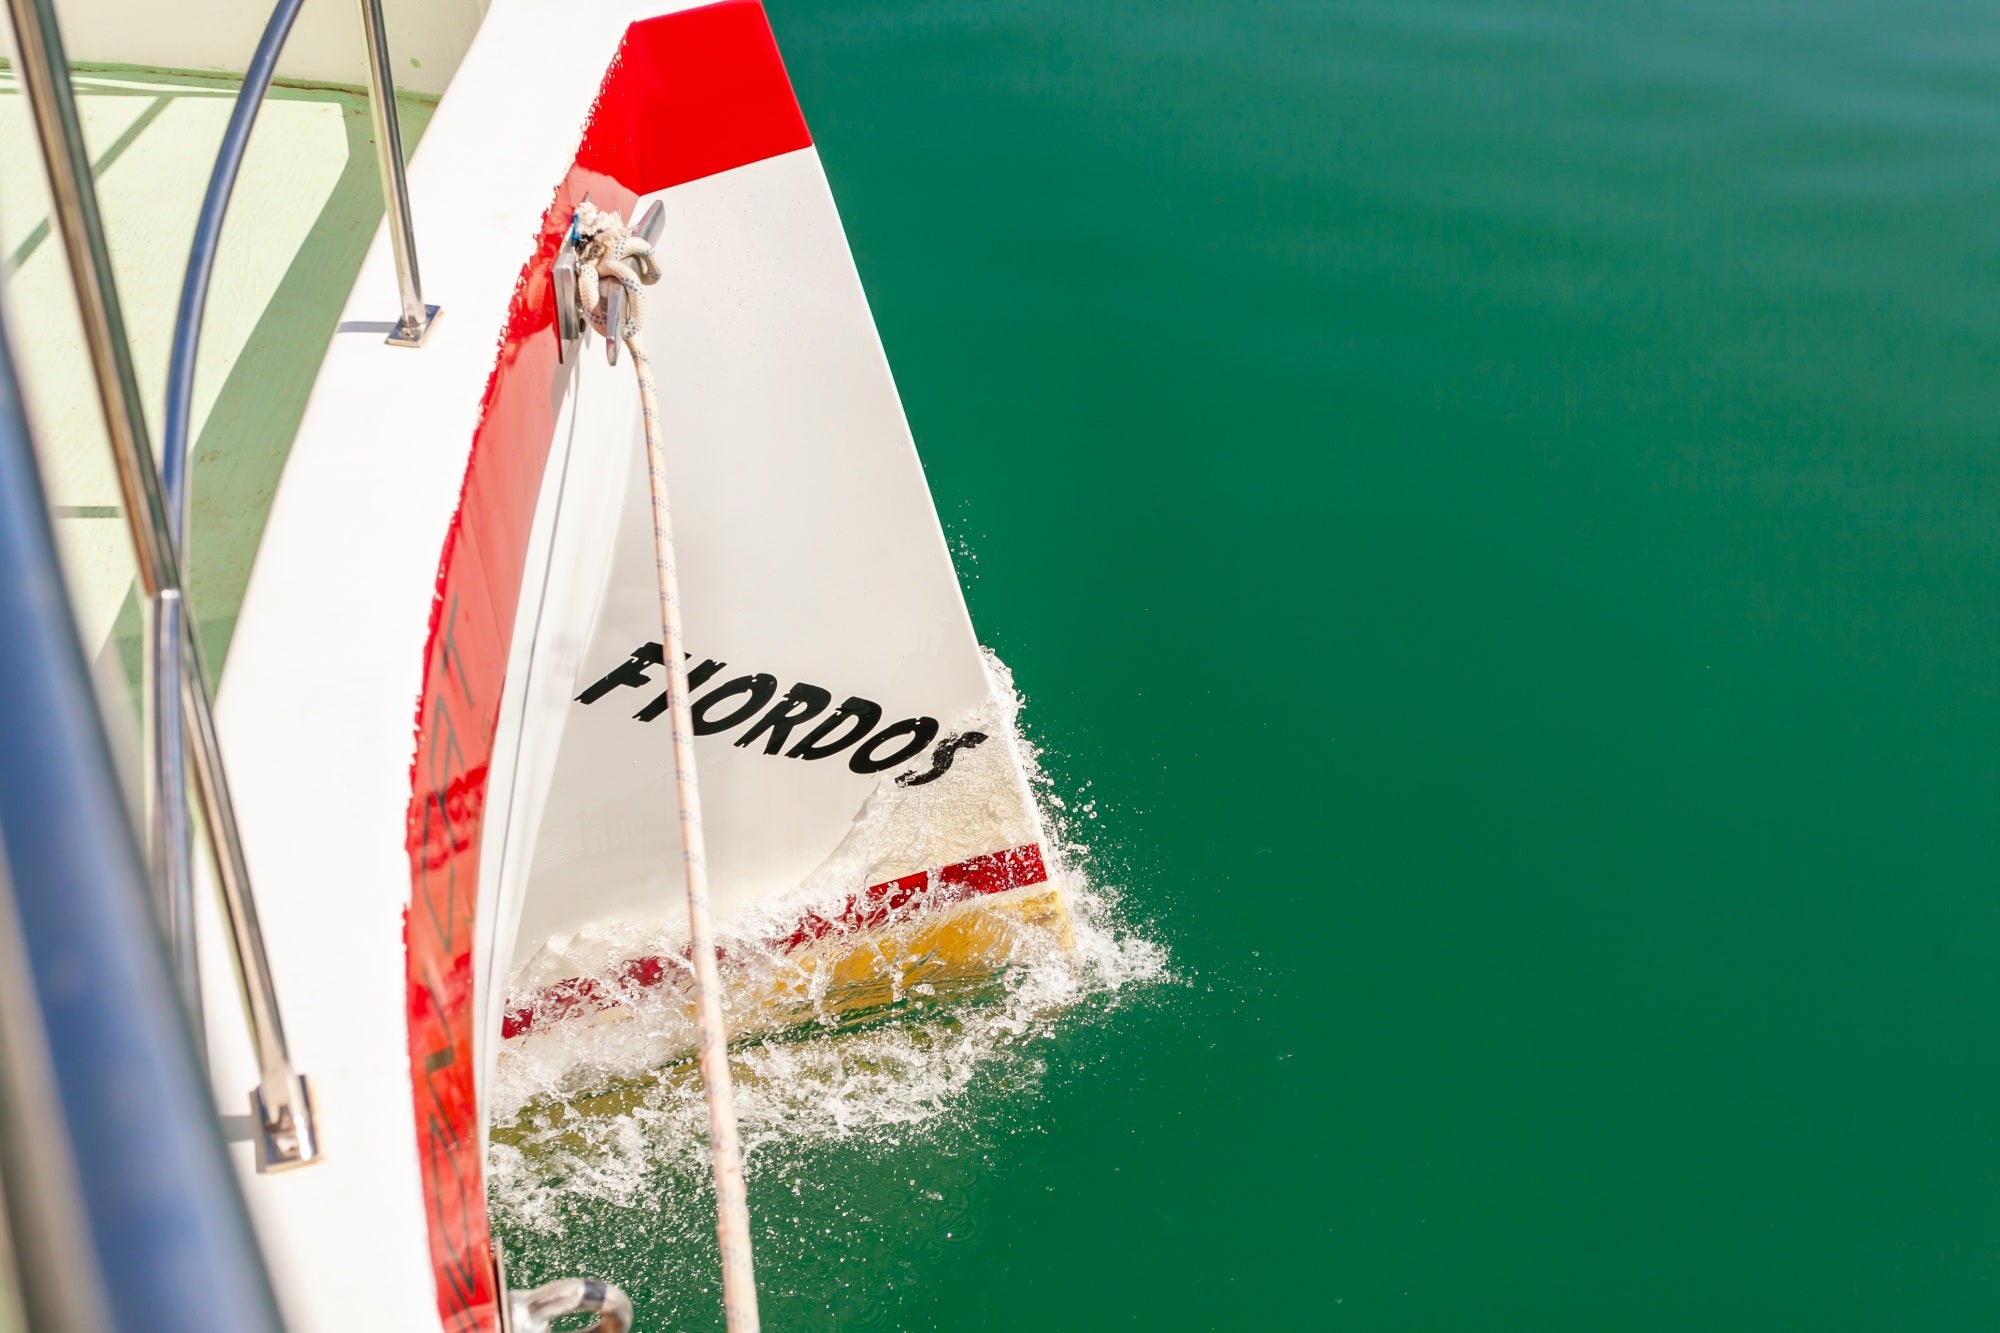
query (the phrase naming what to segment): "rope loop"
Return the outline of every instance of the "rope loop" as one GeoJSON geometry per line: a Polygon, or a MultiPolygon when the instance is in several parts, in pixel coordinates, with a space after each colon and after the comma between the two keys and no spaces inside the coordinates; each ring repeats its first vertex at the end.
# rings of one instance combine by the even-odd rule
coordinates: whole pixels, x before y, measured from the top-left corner
{"type": "Polygon", "coordinates": [[[615,337],[629,345],[643,327],[645,312],[644,287],[657,282],[660,276],[648,241],[630,231],[624,219],[616,211],[598,208],[587,200],[579,204],[574,215],[572,237],[578,253],[577,286],[581,306],[592,327],[605,337],[615,337]],[[620,328],[614,332],[608,328],[608,282],[624,288],[626,295],[620,328]]]}

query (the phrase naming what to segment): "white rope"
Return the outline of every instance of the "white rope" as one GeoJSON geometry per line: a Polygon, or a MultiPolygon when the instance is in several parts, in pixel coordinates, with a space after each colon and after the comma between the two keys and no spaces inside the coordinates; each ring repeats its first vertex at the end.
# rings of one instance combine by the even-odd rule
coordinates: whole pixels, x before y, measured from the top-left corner
{"type": "Polygon", "coordinates": [[[645,238],[630,234],[618,213],[597,209],[586,201],[577,209],[578,293],[592,326],[610,338],[604,295],[612,281],[623,287],[627,296],[618,336],[629,353],[638,379],[644,423],[675,779],[683,849],[699,1039],[699,1061],[706,1094],[728,1333],[759,1333],[759,1322],[741,1150],[720,1000],[721,985],[709,909],[705,852],[660,418],[650,364],[638,339],[645,311],[643,286],[658,279],[645,238]]]}

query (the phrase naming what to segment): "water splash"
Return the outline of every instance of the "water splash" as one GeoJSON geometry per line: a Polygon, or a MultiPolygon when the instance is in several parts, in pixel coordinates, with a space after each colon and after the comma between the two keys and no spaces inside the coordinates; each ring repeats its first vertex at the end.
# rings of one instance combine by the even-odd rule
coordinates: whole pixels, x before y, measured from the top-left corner
{"type": "MultiPolygon", "coordinates": [[[[1116,889],[1101,881],[1078,824],[1096,817],[1093,801],[1062,799],[1017,726],[1018,699],[1004,667],[992,658],[998,725],[1019,754],[1040,812],[1052,874],[1070,911],[1071,948],[1043,929],[1012,931],[1001,968],[975,988],[947,994],[923,979],[896,986],[890,1002],[856,1016],[822,1008],[811,1021],[740,1043],[730,1052],[753,1204],[790,1196],[802,1211],[759,1207],[757,1245],[778,1255],[812,1242],[799,1228],[839,1229],[892,1209],[900,1216],[929,1209],[945,1237],[965,1189],[968,1116],[1001,1103],[1031,1103],[1046,1073],[1047,1039],[1068,1026],[1099,1022],[1169,973],[1165,949],[1126,924],[1116,889]],[[859,1151],[881,1166],[915,1152],[923,1161],[893,1170],[823,1172],[827,1155],[859,1151]],[[900,1172],[893,1199],[870,1198],[900,1172]]],[[[651,1319],[695,1314],[706,1299],[714,1240],[702,1090],[691,1063],[679,1056],[692,1046],[689,1018],[670,987],[634,999],[613,1021],[572,1023],[514,1045],[503,1058],[491,1101],[497,1133],[490,1153],[489,1196],[495,1219],[527,1271],[569,1264],[690,1303],[688,1311],[649,1310],[651,1319]]],[[[750,957],[768,922],[733,923],[737,952],[750,957]]],[[[767,953],[747,965],[776,963],[767,953]]]]}

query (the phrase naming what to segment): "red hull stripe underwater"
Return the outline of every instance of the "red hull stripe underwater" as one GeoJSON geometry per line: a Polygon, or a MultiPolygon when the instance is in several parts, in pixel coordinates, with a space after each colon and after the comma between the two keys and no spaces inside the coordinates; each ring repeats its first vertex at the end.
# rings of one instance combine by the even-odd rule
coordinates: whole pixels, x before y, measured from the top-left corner
{"type": "Polygon", "coordinates": [[[406,837],[414,884],[406,920],[408,1033],[415,1120],[440,1317],[447,1333],[479,1333],[499,1327],[480,1147],[473,1051],[473,942],[483,807],[528,537],[562,395],[549,273],[552,257],[576,204],[584,198],[628,214],[639,196],[810,146],[811,142],[761,5],[752,0],[728,1],[632,24],[601,86],[572,167],[555,192],[516,287],[494,370],[487,384],[457,512],[442,546],[417,718],[406,837]]]}
{"type": "MultiPolygon", "coordinates": [[[[973,858],[933,871],[921,872],[876,885],[849,896],[839,912],[829,917],[812,912],[802,917],[790,934],[767,941],[780,952],[792,952],[825,938],[875,930],[923,912],[988,895],[1047,882],[1048,876],[1039,845],[1028,845],[973,858]]],[[[624,963],[609,982],[586,977],[570,978],[530,994],[524,1001],[506,1009],[501,1035],[509,1039],[551,1026],[565,1019],[613,1008],[632,990],[657,988],[675,974],[675,966],[663,957],[647,956],[624,963]]]]}

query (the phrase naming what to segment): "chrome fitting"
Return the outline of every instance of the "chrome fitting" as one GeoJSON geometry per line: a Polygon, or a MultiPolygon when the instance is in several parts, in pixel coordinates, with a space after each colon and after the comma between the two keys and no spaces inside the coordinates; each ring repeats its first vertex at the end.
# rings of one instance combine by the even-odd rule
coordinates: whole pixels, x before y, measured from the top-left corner
{"type": "Polygon", "coordinates": [[[617,1285],[588,1279],[569,1278],[557,1280],[531,1290],[506,1292],[510,1333],[548,1333],[552,1322],[565,1315],[584,1312],[600,1312],[600,1319],[586,1328],[604,1333],[630,1333],[633,1315],[630,1300],[617,1285]]]}
{"type": "Polygon", "coordinates": [[[308,1165],[321,1157],[310,1082],[306,1077],[288,1072],[277,1079],[276,1097],[267,1096],[268,1082],[253,1089],[250,1096],[257,1152],[257,1171],[268,1174],[308,1165]]]}
{"type": "Polygon", "coordinates": [[[441,312],[439,305],[423,305],[424,316],[420,323],[412,323],[406,318],[397,320],[384,342],[391,346],[413,348],[422,347],[441,312]]]}

